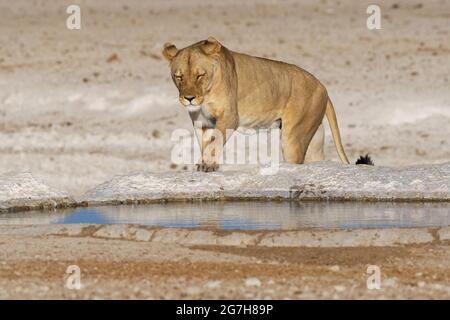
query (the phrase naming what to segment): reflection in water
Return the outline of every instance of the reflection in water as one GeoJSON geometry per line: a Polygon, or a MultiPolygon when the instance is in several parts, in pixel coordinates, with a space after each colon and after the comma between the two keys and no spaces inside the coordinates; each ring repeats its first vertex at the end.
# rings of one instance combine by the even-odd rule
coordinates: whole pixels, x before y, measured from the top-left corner
{"type": "Polygon", "coordinates": [[[83,208],[45,212],[9,213],[0,215],[0,224],[138,224],[152,226],[196,228],[201,227],[224,229],[244,229],[295,230],[309,228],[333,229],[376,228],[403,227],[433,227],[450,225],[450,204],[444,203],[380,203],[346,202],[199,202],[188,203],[180,202],[176,203],[133,206],[119,206],[83,208]]]}
{"type": "Polygon", "coordinates": [[[83,209],[81,210],[77,210],[60,218],[56,219],[52,219],[50,223],[57,224],[107,224],[111,223],[109,218],[104,216],[102,213],[94,209],[83,209]]]}

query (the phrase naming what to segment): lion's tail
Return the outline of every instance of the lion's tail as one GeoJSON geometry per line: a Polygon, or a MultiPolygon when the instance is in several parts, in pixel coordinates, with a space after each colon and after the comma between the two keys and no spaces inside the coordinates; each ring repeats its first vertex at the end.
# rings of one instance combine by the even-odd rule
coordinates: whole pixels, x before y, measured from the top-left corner
{"type": "Polygon", "coordinates": [[[330,100],[331,99],[328,99],[325,113],[329,124],[330,126],[333,138],[337,152],[342,162],[349,165],[349,161],[346,155],[343,147],[342,144],[340,135],[336,116],[333,105],[332,104],[330,100]]]}

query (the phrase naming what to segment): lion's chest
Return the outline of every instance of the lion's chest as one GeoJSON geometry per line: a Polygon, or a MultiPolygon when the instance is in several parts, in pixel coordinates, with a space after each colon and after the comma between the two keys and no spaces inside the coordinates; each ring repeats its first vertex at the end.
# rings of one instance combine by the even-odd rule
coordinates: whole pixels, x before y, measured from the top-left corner
{"type": "Polygon", "coordinates": [[[207,111],[205,106],[202,106],[198,108],[193,110],[189,110],[189,114],[194,126],[198,128],[210,129],[215,127],[216,121],[216,119],[207,111]]]}

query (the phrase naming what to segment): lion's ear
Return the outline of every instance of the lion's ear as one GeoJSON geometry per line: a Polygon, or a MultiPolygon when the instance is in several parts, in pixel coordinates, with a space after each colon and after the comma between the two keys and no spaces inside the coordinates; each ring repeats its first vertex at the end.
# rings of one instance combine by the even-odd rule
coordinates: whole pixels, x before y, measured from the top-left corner
{"type": "Polygon", "coordinates": [[[173,61],[171,60],[177,55],[179,51],[176,47],[176,46],[170,43],[165,43],[162,52],[163,56],[169,61],[173,61]]]}
{"type": "Polygon", "coordinates": [[[221,45],[218,40],[217,40],[213,37],[208,37],[208,38],[201,47],[202,51],[206,54],[209,55],[220,52],[221,46],[221,45]]]}

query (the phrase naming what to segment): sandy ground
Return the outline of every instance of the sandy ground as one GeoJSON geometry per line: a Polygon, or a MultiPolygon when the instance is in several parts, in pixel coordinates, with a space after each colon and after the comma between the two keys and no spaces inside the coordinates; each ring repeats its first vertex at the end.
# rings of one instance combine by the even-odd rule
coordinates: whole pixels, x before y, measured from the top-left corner
{"type": "Polygon", "coordinates": [[[178,243],[152,243],[129,240],[106,239],[91,237],[97,228],[93,226],[85,228],[81,234],[70,236],[45,232],[45,227],[34,227],[31,232],[28,227],[1,227],[0,242],[0,299],[42,298],[46,299],[79,298],[101,299],[118,298],[163,299],[314,299],[413,299],[428,298],[450,299],[450,277],[449,270],[450,252],[447,241],[434,241],[420,245],[405,245],[378,247],[316,248],[296,247],[272,248],[257,246],[235,246],[189,245],[178,243]],[[81,273],[81,290],[65,288],[68,279],[67,268],[72,265],[78,265],[81,273]],[[367,284],[369,265],[377,265],[381,272],[381,288],[369,290],[367,284]]]}
{"type": "MultiPolygon", "coordinates": [[[[345,148],[352,161],[360,154],[369,152],[379,165],[400,166],[410,164],[447,162],[450,158],[450,43],[450,2],[445,0],[423,1],[382,1],[382,30],[370,31],[366,28],[366,8],[372,1],[323,1],[232,0],[228,1],[172,0],[137,1],[79,0],[82,11],[82,30],[72,32],[65,27],[67,2],[52,0],[0,0],[0,174],[11,171],[29,171],[55,188],[79,195],[115,175],[138,171],[191,170],[170,163],[171,133],[178,128],[191,128],[190,119],[178,103],[176,90],[171,82],[167,63],[160,56],[161,45],[169,40],[182,47],[212,35],[233,50],[295,63],[313,73],[326,85],[337,112],[345,148]]],[[[276,248],[207,246],[199,247],[92,238],[88,235],[75,237],[0,233],[0,298],[405,298],[450,298],[448,264],[450,252],[446,243],[370,248],[276,248]],[[77,291],[63,288],[67,265],[80,265],[83,288],[77,291]],[[380,264],[383,274],[382,290],[366,290],[367,264],[380,264]]],[[[338,159],[327,127],[327,159],[338,159]]]]}
{"type": "MultiPolygon", "coordinates": [[[[187,113],[178,105],[177,92],[170,79],[167,62],[159,56],[163,42],[170,41],[182,47],[213,34],[226,46],[234,50],[295,63],[315,74],[327,87],[337,110],[344,144],[349,157],[354,160],[359,154],[369,152],[377,164],[397,166],[408,164],[444,162],[450,160],[450,100],[449,79],[450,49],[449,44],[450,2],[442,0],[430,1],[382,1],[382,30],[369,31],[366,27],[368,1],[219,1],[78,1],[82,10],[82,30],[70,31],[65,26],[66,17],[64,1],[19,0],[15,1],[0,0],[0,173],[11,171],[29,171],[54,187],[78,195],[115,175],[135,171],[162,171],[187,169],[170,163],[171,135],[175,128],[192,128],[187,113]]],[[[338,159],[327,130],[327,159],[338,159]]]]}

